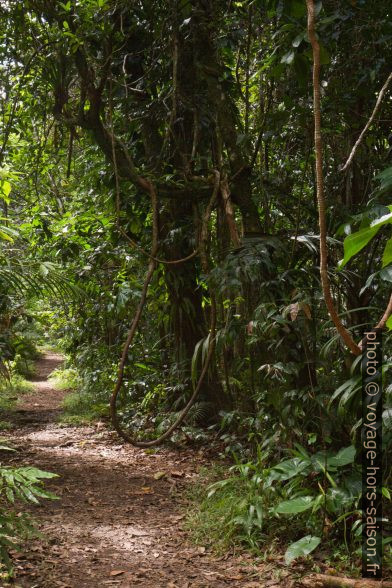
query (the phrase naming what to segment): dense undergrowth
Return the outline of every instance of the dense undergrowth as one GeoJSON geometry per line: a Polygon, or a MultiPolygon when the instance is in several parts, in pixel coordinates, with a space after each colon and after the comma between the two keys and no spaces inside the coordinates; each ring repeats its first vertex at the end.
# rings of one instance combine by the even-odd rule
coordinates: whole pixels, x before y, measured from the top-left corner
{"type": "MultiPolygon", "coordinates": [[[[249,462],[238,462],[233,466],[224,465],[201,470],[198,483],[189,492],[190,503],[186,525],[196,543],[207,546],[216,552],[220,553],[239,548],[249,550],[262,559],[278,557],[284,553],[284,561],[288,565],[300,557],[304,557],[322,544],[313,571],[332,567],[356,575],[360,566],[362,523],[360,506],[361,486],[361,471],[353,466],[355,449],[351,445],[334,455],[330,452],[310,455],[302,446],[289,453],[295,456],[273,465],[268,454],[260,455],[259,459],[249,462]]],[[[385,564],[388,568],[392,563],[391,552],[385,540],[385,564]]]]}
{"type": "Polygon", "coordinates": [[[107,400],[107,396],[100,401],[99,396],[91,391],[84,390],[82,380],[74,368],[59,368],[52,373],[50,379],[53,386],[58,390],[68,391],[64,399],[62,406],[63,410],[60,419],[61,423],[72,425],[86,424],[102,418],[108,419],[109,413],[109,405],[107,400]]]}

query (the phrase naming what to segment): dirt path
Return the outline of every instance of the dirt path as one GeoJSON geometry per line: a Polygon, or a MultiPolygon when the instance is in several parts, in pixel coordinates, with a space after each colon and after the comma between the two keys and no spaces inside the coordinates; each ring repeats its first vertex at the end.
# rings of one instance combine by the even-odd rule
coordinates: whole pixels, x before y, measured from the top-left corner
{"type": "Polygon", "coordinates": [[[257,569],[252,567],[250,559],[216,558],[188,542],[182,525],[181,493],[196,473],[195,450],[179,452],[164,448],[153,454],[121,444],[113,433],[94,427],[63,427],[57,423],[63,393],[53,389],[47,379],[51,372],[62,363],[61,355],[47,354],[38,362],[34,393],[24,397],[14,416],[16,428],[10,436],[20,451],[9,462],[35,465],[61,476],[46,485],[61,498],[57,501],[45,501],[39,506],[30,508],[46,538],[32,541],[28,554],[18,558],[16,568],[16,585],[25,588],[76,588],[110,586],[125,588],[136,586],[155,588],[197,588],[278,586],[264,568],[262,581],[257,569]],[[163,478],[155,479],[157,472],[167,472],[163,478]]]}

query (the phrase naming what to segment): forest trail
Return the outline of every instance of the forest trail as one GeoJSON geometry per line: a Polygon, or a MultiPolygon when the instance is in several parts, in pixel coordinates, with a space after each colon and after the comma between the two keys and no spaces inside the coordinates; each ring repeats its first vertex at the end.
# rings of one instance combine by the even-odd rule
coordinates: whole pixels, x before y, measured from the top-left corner
{"type": "Polygon", "coordinates": [[[121,443],[116,435],[98,426],[66,427],[57,422],[65,392],[55,390],[48,379],[52,371],[62,363],[62,356],[47,353],[37,363],[34,392],[22,398],[13,417],[16,428],[7,436],[18,450],[7,462],[13,465],[33,465],[58,474],[59,478],[48,481],[46,487],[57,494],[59,501],[43,500],[41,505],[30,508],[45,538],[33,540],[27,549],[27,553],[16,557],[16,585],[25,588],[95,588],[103,586],[125,588],[136,586],[153,588],[264,587],[291,586],[288,578],[281,584],[271,579],[272,569],[268,565],[262,569],[252,566],[251,557],[216,557],[190,543],[181,527],[183,516],[184,490],[205,458],[194,449],[178,451],[164,448],[155,453],[148,453],[121,443]]]}

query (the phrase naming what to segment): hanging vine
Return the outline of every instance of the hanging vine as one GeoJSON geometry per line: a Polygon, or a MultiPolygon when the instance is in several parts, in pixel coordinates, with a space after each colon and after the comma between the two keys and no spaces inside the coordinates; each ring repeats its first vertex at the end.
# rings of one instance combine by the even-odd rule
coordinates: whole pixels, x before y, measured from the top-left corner
{"type": "MultiPolygon", "coordinates": [[[[319,219],[320,241],[320,273],[323,295],[328,312],[341,338],[354,355],[361,355],[364,341],[357,345],[351,334],[343,324],[338,314],[332,294],[328,271],[328,255],[326,213],[326,205],[324,191],[323,162],[323,148],[321,130],[321,108],[320,85],[320,48],[315,29],[315,13],[314,0],[307,0],[308,34],[313,54],[313,94],[314,116],[314,139],[316,166],[316,187],[319,219]]],[[[343,169],[349,167],[358,146],[380,107],[381,101],[392,78],[392,73],[385,83],[380,93],[373,113],[355,145],[343,169]]],[[[381,319],[375,328],[383,329],[392,311],[392,295],[381,319]]]]}

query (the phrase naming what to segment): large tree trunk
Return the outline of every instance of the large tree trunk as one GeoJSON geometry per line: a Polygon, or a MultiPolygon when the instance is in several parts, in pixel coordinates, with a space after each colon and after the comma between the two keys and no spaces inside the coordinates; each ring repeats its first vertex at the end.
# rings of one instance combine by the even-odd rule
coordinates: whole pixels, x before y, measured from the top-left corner
{"type": "Polygon", "coordinates": [[[218,127],[224,147],[228,152],[232,179],[229,183],[233,201],[237,204],[241,212],[244,234],[244,238],[262,235],[263,231],[257,206],[252,197],[252,190],[249,158],[243,146],[239,145],[238,138],[241,127],[241,122],[231,89],[226,85],[231,83],[225,80],[224,71],[218,55],[214,39],[214,34],[218,21],[218,17],[214,12],[214,3],[209,0],[193,0],[194,10],[194,34],[195,56],[198,68],[198,74],[206,87],[207,99],[212,111],[216,113],[218,127]]]}

